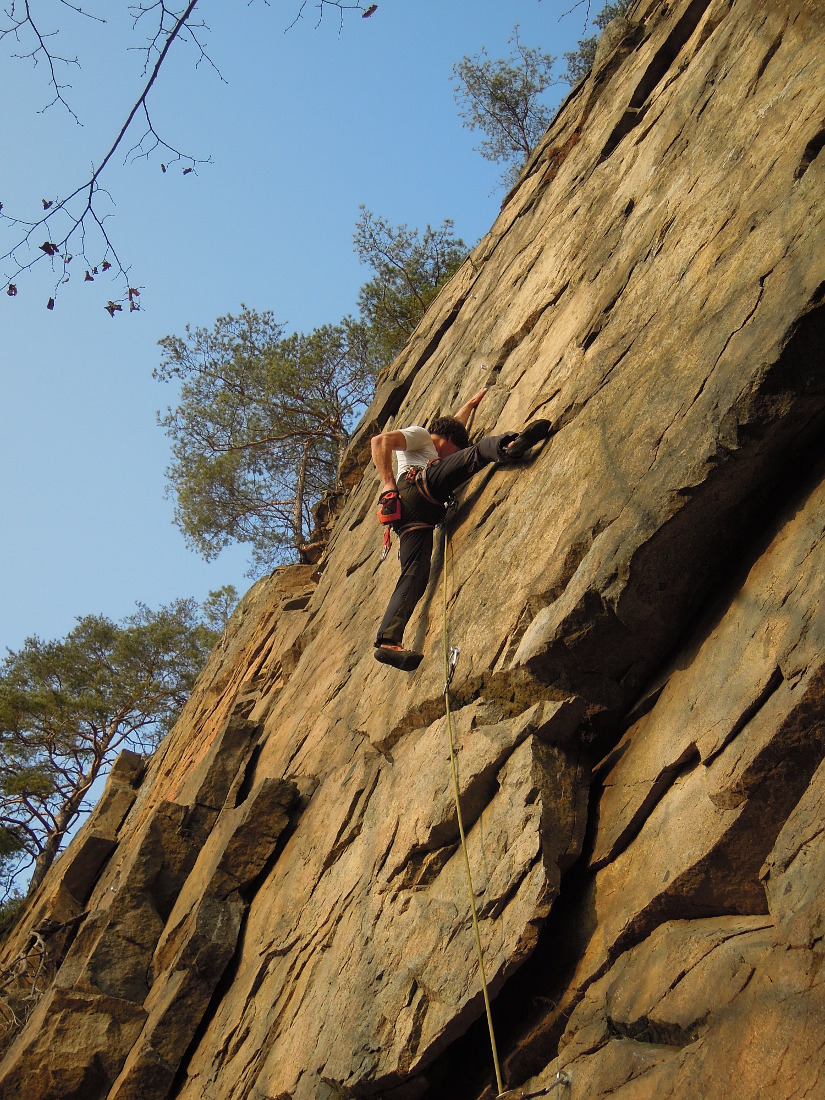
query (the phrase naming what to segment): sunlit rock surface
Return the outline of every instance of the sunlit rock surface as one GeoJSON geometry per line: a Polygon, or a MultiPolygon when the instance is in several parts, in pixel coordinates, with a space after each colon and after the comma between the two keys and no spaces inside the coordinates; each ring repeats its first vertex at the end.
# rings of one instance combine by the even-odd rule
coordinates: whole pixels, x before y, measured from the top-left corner
{"type": "Polygon", "coordinates": [[[570,95],[494,224],[385,375],[346,456],[343,491],[319,524],[328,544],[318,563],[280,569],[245,597],[175,729],[146,769],[125,759],[93,817],[50,874],[3,951],[5,1040],[0,1095],[28,1100],[180,1097],[189,1100],[331,1100],[338,1097],[483,1098],[496,1093],[452,789],[444,699],[442,575],[446,569],[448,637],[462,650],[451,689],[463,813],[502,1069],[509,1088],[586,1099],[812,1097],[825,1090],[823,760],[825,756],[825,153],[825,8],[813,0],[642,0],[604,36],[593,73],[570,95]],[[551,418],[558,430],[524,466],[486,470],[463,490],[447,543],[437,542],[431,588],[410,624],[407,641],[426,653],[411,676],[376,664],[371,640],[396,576],[392,557],[381,566],[369,435],[453,410],[484,384],[490,388],[471,425],[473,435],[517,429],[534,415],[551,418]]]}

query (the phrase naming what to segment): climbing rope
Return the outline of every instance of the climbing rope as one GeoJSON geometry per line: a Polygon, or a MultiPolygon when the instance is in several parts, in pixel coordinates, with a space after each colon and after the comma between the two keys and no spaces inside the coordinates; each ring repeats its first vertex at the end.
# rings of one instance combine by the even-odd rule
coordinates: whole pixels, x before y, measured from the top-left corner
{"type": "Polygon", "coordinates": [[[460,653],[459,647],[450,645],[448,627],[448,589],[447,582],[449,539],[449,527],[445,521],[442,526],[443,534],[442,589],[443,593],[443,630],[444,696],[454,797],[461,845],[466,875],[481,983],[496,1079],[498,1100],[529,1100],[550,1094],[555,1089],[569,1084],[571,1079],[560,1071],[551,1084],[537,1092],[525,1093],[519,1089],[505,1092],[499,1061],[486,977],[474,889],[461,807],[457,760],[449,691],[460,653]]]}
{"type": "Polygon", "coordinates": [[[482,988],[498,1092],[500,1097],[504,1092],[504,1088],[499,1061],[487,984],[475,897],[460,801],[457,761],[454,738],[449,691],[460,651],[458,647],[451,647],[449,643],[448,624],[447,572],[449,541],[449,529],[445,522],[443,529],[443,561],[442,565],[443,587],[443,650],[445,683],[444,690],[445,708],[454,796],[460,838],[466,874],[471,912],[482,988]]]}

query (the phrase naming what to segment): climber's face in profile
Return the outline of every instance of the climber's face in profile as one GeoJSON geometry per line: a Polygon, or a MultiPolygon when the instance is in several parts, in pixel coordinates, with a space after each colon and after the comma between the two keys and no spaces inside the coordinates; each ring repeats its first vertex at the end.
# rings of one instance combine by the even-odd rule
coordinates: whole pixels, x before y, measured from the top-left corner
{"type": "Polygon", "coordinates": [[[439,435],[431,434],[431,438],[439,458],[442,459],[457,452],[460,448],[453,442],[439,435]]]}

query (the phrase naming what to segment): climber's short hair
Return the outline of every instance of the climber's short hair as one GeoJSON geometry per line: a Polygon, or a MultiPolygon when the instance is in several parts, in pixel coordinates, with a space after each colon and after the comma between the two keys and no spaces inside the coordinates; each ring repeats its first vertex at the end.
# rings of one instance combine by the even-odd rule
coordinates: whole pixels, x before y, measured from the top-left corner
{"type": "Polygon", "coordinates": [[[431,435],[436,435],[452,443],[460,449],[469,447],[470,443],[466,428],[463,423],[454,417],[447,416],[436,419],[428,429],[431,435]]]}

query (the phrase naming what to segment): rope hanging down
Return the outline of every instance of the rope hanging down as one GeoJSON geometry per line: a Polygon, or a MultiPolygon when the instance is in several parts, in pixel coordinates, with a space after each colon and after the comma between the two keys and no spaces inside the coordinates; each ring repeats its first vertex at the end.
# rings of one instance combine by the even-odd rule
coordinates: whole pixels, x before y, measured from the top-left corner
{"type": "Polygon", "coordinates": [[[457,762],[450,705],[449,687],[453,677],[460,650],[449,645],[447,618],[448,605],[447,594],[447,573],[449,538],[449,531],[446,523],[443,528],[443,561],[442,566],[443,586],[443,649],[445,682],[444,691],[445,708],[454,796],[457,818],[467,880],[470,905],[478,959],[481,983],[493,1058],[498,1094],[505,1093],[498,1056],[487,984],[473,884],[460,801],[457,762]]]}
{"type": "Polygon", "coordinates": [[[496,1079],[498,1099],[526,1100],[547,1095],[557,1088],[569,1084],[569,1078],[560,1071],[550,1085],[537,1092],[525,1093],[519,1089],[505,1092],[499,1061],[487,984],[474,890],[461,808],[457,761],[449,691],[460,653],[459,647],[450,645],[448,633],[448,607],[447,576],[449,541],[449,530],[446,521],[443,525],[443,559],[442,563],[443,623],[444,700],[455,806],[468,888],[468,892],[482,989],[496,1079]]]}

